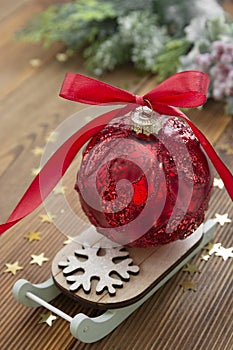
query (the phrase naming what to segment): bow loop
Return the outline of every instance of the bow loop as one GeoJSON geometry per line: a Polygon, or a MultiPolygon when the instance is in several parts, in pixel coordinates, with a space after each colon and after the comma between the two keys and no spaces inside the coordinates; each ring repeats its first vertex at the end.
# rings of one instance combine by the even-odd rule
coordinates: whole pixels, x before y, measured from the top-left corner
{"type": "Polygon", "coordinates": [[[64,80],[60,93],[61,97],[77,102],[94,105],[100,105],[112,103],[135,103],[135,95],[125,90],[115,87],[111,85],[89,77],[79,74],[71,73],[67,73],[64,80]]]}
{"type": "Polygon", "coordinates": [[[208,91],[209,81],[209,77],[205,73],[197,71],[186,71],[175,74],[160,84],[148,93],[144,95],[144,98],[148,98],[151,102],[159,103],[176,107],[188,108],[192,108],[197,107],[202,105],[206,102],[206,98],[208,91]]]}

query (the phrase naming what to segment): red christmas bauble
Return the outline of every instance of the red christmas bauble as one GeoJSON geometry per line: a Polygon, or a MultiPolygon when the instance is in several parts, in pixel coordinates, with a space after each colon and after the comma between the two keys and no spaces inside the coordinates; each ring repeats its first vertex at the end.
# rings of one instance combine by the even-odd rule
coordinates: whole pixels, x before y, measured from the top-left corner
{"type": "Polygon", "coordinates": [[[148,247],[166,244],[177,239],[182,239],[193,233],[203,221],[205,212],[208,206],[213,179],[210,168],[209,162],[197,139],[186,122],[177,117],[163,116],[153,112],[154,123],[151,134],[147,126],[132,125],[132,112],[122,117],[113,119],[107,126],[91,139],[84,152],[82,162],[77,177],[76,188],[79,194],[82,207],[90,221],[97,229],[101,233],[115,242],[129,246],[148,247]]]}

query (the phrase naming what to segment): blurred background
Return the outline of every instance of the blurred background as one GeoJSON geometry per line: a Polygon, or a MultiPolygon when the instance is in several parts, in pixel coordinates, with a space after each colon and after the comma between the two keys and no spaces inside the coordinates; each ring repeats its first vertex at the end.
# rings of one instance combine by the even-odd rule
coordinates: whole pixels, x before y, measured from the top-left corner
{"type": "MultiPolygon", "coordinates": [[[[156,74],[158,83],[176,72],[189,69],[196,69],[204,71],[210,75],[211,81],[209,96],[217,100],[225,100],[228,113],[233,114],[233,23],[228,11],[232,9],[232,3],[228,1],[206,0],[181,0],[177,1],[167,0],[162,2],[158,0],[114,0],[76,0],[72,1],[37,1],[36,4],[41,4],[45,9],[37,15],[31,14],[30,18],[14,34],[14,39],[31,43],[39,43],[49,50],[56,42],[61,44],[59,52],[55,53],[55,58],[62,64],[75,55],[83,58],[85,68],[89,74],[100,77],[122,65],[131,64],[139,75],[144,75],[149,73],[156,74]]],[[[39,57],[30,60],[30,64],[36,68],[42,63],[39,57]]]]}

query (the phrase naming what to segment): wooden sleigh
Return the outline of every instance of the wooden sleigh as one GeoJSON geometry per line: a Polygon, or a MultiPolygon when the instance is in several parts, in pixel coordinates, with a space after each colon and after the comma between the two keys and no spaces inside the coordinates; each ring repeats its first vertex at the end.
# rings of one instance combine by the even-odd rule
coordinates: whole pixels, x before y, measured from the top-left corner
{"type": "Polygon", "coordinates": [[[42,306],[61,317],[70,323],[70,331],[73,336],[83,342],[90,343],[100,340],[111,332],[158,290],[162,286],[194,256],[213,238],[216,222],[212,218],[199,227],[191,236],[181,241],[176,241],[164,246],[153,248],[127,248],[127,252],[119,247],[106,248],[106,238],[96,232],[92,226],[77,239],[86,242],[82,245],[74,240],[57,253],[52,264],[52,277],[42,284],[33,284],[23,279],[18,280],[13,287],[13,294],[19,302],[29,307],[37,307],[42,306]],[[61,293],[73,298],[78,302],[103,311],[99,317],[89,317],[82,313],[78,313],[74,318],[48,303],[61,293]],[[85,270],[90,271],[84,279],[85,270]],[[95,267],[90,274],[91,266],[95,267]],[[126,267],[124,272],[121,268],[126,267]],[[117,286],[122,288],[115,288],[117,286]]]}

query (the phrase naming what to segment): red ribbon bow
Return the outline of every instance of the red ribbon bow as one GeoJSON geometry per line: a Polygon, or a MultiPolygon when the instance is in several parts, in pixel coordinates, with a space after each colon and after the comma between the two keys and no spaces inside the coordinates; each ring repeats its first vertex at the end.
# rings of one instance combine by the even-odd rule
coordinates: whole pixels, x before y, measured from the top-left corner
{"type": "MultiPolygon", "coordinates": [[[[225,165],[218,156],[209,142],[199,129],[190,121],[186,115],[175,107],[191,108],[200,106],[205,102],[209,83],[209,78],[205,73],[197,71],[186,71],[174,75],[166,80],[148,93],[142,96],[138,96],[129,92],[99,81],[79,74],[69,73],[66,76],[61,89],[60,96],[78,102],[97,105],[113,103],[120,103],[118,104],[131,103],[152,106],[154,110],[161,114],[183,117],[190,126],[221,177],[232,200],[233,200],[233,176],[225,165]]],[[[98,117],[84,126],[69,138],[51,157],[33,181],[6,222],[0,226],[0,234],[4,232],[37,208],[53,189],[64,174],[75,156],[83,145],[92,137],[102,129],[112,119],[116,116],[118,110],[114,110],[98,117]]]]}
{"type": "Polygon", "coordinates": [[[141,105],[148,105],[148,101],[155,111],[159,113],[174,116],[183,116],[183,113],[174,107],[192,108],[205,104],[207,91],[208,91],[209,79],[205,73],[197,71],[187,71],[185,72],[177,73],[166,80],[149,92],[142,96],[135,95],[127,91],[110,85],[89,77],[73,73],[68,73],[66,76],[61,89],[60,96],[70,100],[88,104],[98,105],[112,103],[135,103],[141,105]]]}

